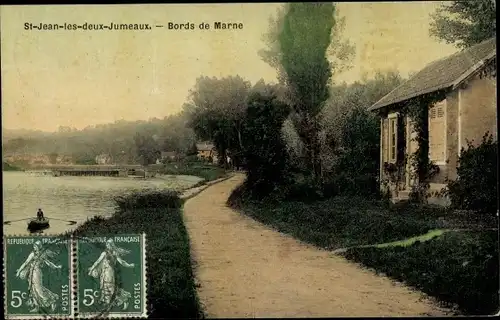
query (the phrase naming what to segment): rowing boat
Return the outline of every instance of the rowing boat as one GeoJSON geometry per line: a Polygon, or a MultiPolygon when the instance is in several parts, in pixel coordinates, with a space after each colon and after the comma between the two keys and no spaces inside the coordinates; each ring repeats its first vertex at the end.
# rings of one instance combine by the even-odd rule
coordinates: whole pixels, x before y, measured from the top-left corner
{"type": "Polygon", "coordinates": [[[49,227],[49,219],[44,218],[44,219],[41,220],[36,218],[32,218],[28,223],[28,230],[32,231],[36,231],[45,229],[49,227]]]}

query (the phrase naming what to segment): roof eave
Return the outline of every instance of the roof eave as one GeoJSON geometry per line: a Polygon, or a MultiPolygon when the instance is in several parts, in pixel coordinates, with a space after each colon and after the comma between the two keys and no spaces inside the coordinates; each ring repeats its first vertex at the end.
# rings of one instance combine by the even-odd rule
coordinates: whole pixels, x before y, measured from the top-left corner
{"type": "Polygon", "coordinates": [[[490,60],[495,57],[496,57],[496,48],[495,50],[490,53],[490,54],[467,70],[467,71],[454,81],[452,84],[453,89],[455,89],[458,87],[471,76],[479,69],[485,65],[490,60]]]}
{"type": "Polygon", "coordinates": [[[439,87],[420,92],[418,93],[393,102],[392,102],[370,107],[368,110],[371,111],[375,111],[385,107],[389,107],[415,98],[423,95],[438,91],[450,89],[450,88],[454,89],[453,84],[454,83],[448,83],[443,86],[439,86],[439,87]]]}

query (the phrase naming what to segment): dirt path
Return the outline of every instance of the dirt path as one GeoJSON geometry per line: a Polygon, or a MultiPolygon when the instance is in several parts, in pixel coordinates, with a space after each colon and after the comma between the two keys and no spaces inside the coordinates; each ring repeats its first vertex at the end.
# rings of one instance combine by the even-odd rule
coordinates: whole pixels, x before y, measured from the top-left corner
{"type": "Polygon", "coordinates": [[[184,208],[186,226],[190,235],[193,257],[196,262],[195,270],[197,281],[201,286],[198,290],[199,296],[208,317],[320,317],[343,316],[398,316],[443,315],[441,311],[430,302],[422,299],[420,293],[411,291],[401,285],[362,269],[340,257],[333,254],[299,242],[288,236],[279,233],[227,207],[225,203],[232,189],[243,181],[243,175],[239,174],[223,182],[211,186],[195,197],[187,201],[184,208]]]}

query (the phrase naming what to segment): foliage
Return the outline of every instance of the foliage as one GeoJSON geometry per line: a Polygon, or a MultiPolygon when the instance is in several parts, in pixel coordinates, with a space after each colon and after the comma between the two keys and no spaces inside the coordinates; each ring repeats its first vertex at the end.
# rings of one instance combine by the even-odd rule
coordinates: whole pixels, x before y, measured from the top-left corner
{"type": "Polygon", "coordinates": [[[186,126],[187,116],[186,112],[180,114],[166,117],[162,119],[151,119],[147,121],[118,121],[108,124],[90,126],[80,130],[62,130],[50,133],[37,131],[17,130],[6,130],[5,135],[7,139],[3,143],[2,148],[4,155],[15,154],[47,154],[56,152],[60,155],[72,156],[74,163],[81,164],[90,164],[97,155],[105,153],[110,155],[116,163],[125,163],[132,164],[139,163],[134,136],[137,133],[145,136],[156,137],[156,142],[160,148],[169,143],[164,140],[173,141],[180,152],[184,152],[195,140],[194,132],[186,126]]]}
{"type": "Polygon", "coordinates": [[[87,236],[108,234],[139,233],[146,233],[147,237],[148,297],[148,304],[149,318],[163,318],[167,315],[173,318],[202,318],[203,316],[197,295],[191,261],[190,248],[188,235],[183,222],[182,213],[179,207],[180,200],[169,193],[162,195],[153,192],[152,194],[132,195],[128,198],[121,200],[125,204],[122,211],[118,211],[109,219],[98,218],[87,221],[74,231],[74,236],[87,236]],[[154,205],[159,199],[162,205],[154,205]],[[137,199],[142,199],[143,208],[137,199]]]}
{"type": "Polygon", "coordinates": [[[350,195],[379,196],[379,174],[380,152],[379,148],[380,130],[380,124],[375,115],[366,111],[366,107],[372,105],[386,94],[404,81],[397,72],[376,73],[373,79],[368,79],[348,85],[344,84],[333,86],[330,90],[331,96],[322,113],[322,130],[321,135],[323,166],[323,181],[321,185],[312,179],[302,178],[307,172],[302,164],[303,146],[289,120],[285,121],[283,133],[291,159],[290,160],[291,172],[299,174],[295,176],[296,183],[288,189],[290,199],[303,199],[308,196],[312,201],[341,194],[350,195]]]}
{"type": "Polygon", "coordinates": [[[426,202],[429,195],[429,190],[430,186],[429,182],[435,174],[439,173],[439,167],[432,162],[429,157],[429,107],[446,98],[446,91],[437,91],[420,96],[407,103],[401,110],[401,115],[408,115],[412,122],[413,129],[417,135],[414,139],[417,143],[417,150],[410,157],[410,166],[412,169],[411,176],[412,180],[417,181],[412,186],[410,194],[410,201],[422,203],[426,202]]]}
{"type": "Polygon", "coordinates": [[[80,155],[75,155],[73,158],[74,163],[78,165],[94,165],[96,164],[95,157],[87,154],[78,154],[80,155]]]}
{"type": "Polygon", "coordinates": [[[496,34],[496,5],[494,0],[456,0],[444,3],[432,16],[432,20],[430,31],[433,36],[448,43],[453,44],[460,48],[466,48],[495,36],[496,34]]]}
{"type": "Polygon", "coordinates": [[[242,191],[240,187],[228,200],[228,204],[238,209],[243,213],[282,232],[289,234],[301,240],[329,250],[359,245],[369,245],[395,241],[427,233],[430,229],[435,229],[438,225],[435,217],[424,208],[412,207],[406,208],[394,213],[385,203],[356,196],[331,198],[326,200],[310,202],[292,201],[271,202],[267,201],[253,201],[240,196],[242,191]]]}
{"type": "Polygon", "coordinates": [[[223,177],[226,175],[226,171],[222,168],[211,165],[204,164],[199,161],[191,162],[185,161],[180,162],[176,162],[168,163],[162,166],[158,171],[163,174],[176,175],[188,175],[200,177],[206,181],[210,181],[218,179],[223,177]]]}
{"type": "Polygon", "coordinates": [[[243,120],[245,113],[246,101],[250,87],[250,83],[239,76],[232,76],[219,79],[206,77],[201,77],[197,79],[195,87],[190,92],[190,102],[184,106],[184,110],[189,114],[189,119],[188,126],[192,128],[196,134],[198,138],[212,141],[219,156],[220,164],[224,164],[229,149],[235,152],[241,151],[241,131],[243,127],[243,120]]]}
{"type": "Polygon", "coordinates": [[[365,194],[378,194],[379,186],[378,182],[379,178],[380,148],[380,125],[378,119],[372,114],[365,109],[359,108],[353,110],[347,118],[346,124],[341,133],[341,138],[343,149],[334,168],[334,176],[338,176],[337,181],[339,191],[344,194],[358,194],[361,192],[365,194]],[[340,177],[345,177],[344,184],[341,184],[342,180],[340,177]]]}
{"type": "Polygon", "coordinates": [[[118,197],[114,198],[117,205],[122,211],[135,209],[163,207],[164,208],[174,208],[179,209],[182,205],[182,201],[176,191],[168,190],[167,191],[155,192],[151,192],[137,193],[125,196],[118,197]]]}
{"type": "Polygon", "coordinates": [[[278,100],[276,92],[277,87],[266,85],[262,82],[255,85],[249,96],[247,104],[248,104],[245,117],[245,125],[242,133],[243,151],[243,156],[246,162],[247,174],[247,179],[245,183],[252,191],[252,195],[258,198],[268,194],[278,188],[284,185],[287,177],[287,154],[285,145],[281,135],[281,128],[290,111],[289,106],[278,100]]]}
{"type": "Polygon", "coordinates": [[[472,142],[467,142],[467,149],[462,148],[457,169],[458,180],[448,182],[448,193],[450,197],[452,206],[459,209],[474,210],[493,215],[497,214],[497,205],[498,187],[497,183],[498,175],[498,142],[493,140],[493,136],[486,132],[480,145],[474,146],[472,142]]]}
{"type": "MultiPolygon", "coordinates": [[[[282,53],[279,38],[284,26],[285,17],[289,9],[290,4],[286,3],[279,7],[275,15],[269,18],[269,27],[267,32],[263,34],[262,39],[267,46],[258,52],[261,59],[273,68],[277,70],[278,79],[281,84],[286,84],[286,73],[281,65],[282,53]]],[[[327,53],[332,69],[339,73],[344,71],[350,69],[355,50],[355,46],[348,40],[341,37],[345,27],[345,17],[340,16],[337,9],[332,17],[336,22],[332,28],[330,43],[327,53]]]]}
{"type": "Polygon", "coordinates": [[[2,165],[2,171],[22,171],[22,169],[17,167],[17,166],[12,165],[6,162],[3,162],[2,165]]]}
{"type": "Polygon", "coordinates": [[[335,145],[343,146],[342,135],[343,128],[349,125],[348,120],[352,111],[356,109],[365,109],[375,103],[399,85],[403,83],[404,79],[395,71],[385,73],[378,72],[371,78],[361,80],[348,85],[345,83],[338,85],[332,86],[330,90],[330,97],[325,106],[323,113],[322,127],[332,139],[335,145]]]}
{"type": "Polygon", "coordinates": [[[141,165],[147,165],[154,164],[160,156],[160,152],[158,144],[152,136],[148,136],[137,133],[134,137],[137,152],[137,156],[141,159],[141,165]]]}
{"type": "Polygon", "coordinates": [[[181,112],[180,114],[168,117],[166,122],[164,126],[158,134],[160,137],[161,144],[163,148],[162,152],[163,151],[174,151],[180,154],[192,152],[193,145],[195,145],[196,141],[194,133],[191,129],[186,126],[188,119],[188,114],[181,112]]]}
{"type": "Polygon", "coordinates": [[[56,164],[58,155],[58,154],[54,152],[52,153],[51,153],[47,156],[49,156],[49,160],[51,164],[56,164]]]}
{"type": "Polygon", "coordinates": [[[286,82],[290,95],[289,101],[294,109],[292,120],[306,150],[306,161],[314,176],[319,179],[321,172],[319,133],[320,125],[318,117],[329,94],[328,85],[332,74],[331,65],[326,56],[331,40],[332,29],[335,24],[333,17],[335,6],[331,3],[291,3],[285,15],[282,29],[279,35],[279,46],[281,51],[280,63],[286,74],[286,82]]]}
{"type": "Polygon", "coordinates": [[[197,146],[195,142],[193,142],[187,150],[186,152],[186,156],[197,156],[198,152],[197,146]]]}
{"type": "Polygon", "coordinates": [[[497,312],[499,307],[498,292],[499,288],[498,231],[483,232],[456,232],[445,233],[442,237],[426,242],[419,242],[407,247],[369,248],[359,248],[349,249],[344,255],[347,259],[361,263],[370,268],[374,268],[378,272],[382,272],[396,280],[401,281],[437,298],[445,304],[457,304],[460,312],[471,315],[485,315],[497,312]]]}

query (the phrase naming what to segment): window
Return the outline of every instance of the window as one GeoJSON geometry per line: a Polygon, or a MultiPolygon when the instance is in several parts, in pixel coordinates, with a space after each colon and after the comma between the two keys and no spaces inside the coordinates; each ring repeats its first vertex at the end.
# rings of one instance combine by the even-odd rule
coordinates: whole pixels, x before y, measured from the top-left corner
{"type": "Polygon", "coordinates": [[[437,103],[429,109],[429,156],[430,160],[437,162],[445,162],[445,138],[446,132],[445,109],[446,105],[444,100],[438,103],[437,103]]]}
{"type": "Polygon", "coordinates": [[[388,137],[389,135],[388,144],[388,161],[390,162],[394,162],[396,161],[397,149],[397,116],[395,117],[391,117],[387,120],[389,120],[389,124],[388,137]]]}

